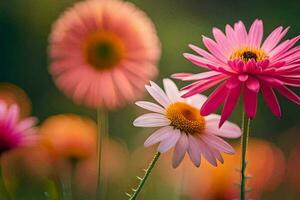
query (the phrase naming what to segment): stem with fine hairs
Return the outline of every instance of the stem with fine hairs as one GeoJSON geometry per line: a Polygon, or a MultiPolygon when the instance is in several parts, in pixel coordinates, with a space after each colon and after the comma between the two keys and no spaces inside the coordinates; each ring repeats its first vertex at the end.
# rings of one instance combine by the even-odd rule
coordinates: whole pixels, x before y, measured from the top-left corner
{"type": "Polygon", "coordinates": [[[126,194],[129,198],[129,200],[136,200],[136,199],[138,195],[141,191],[145,183],[152,171],[152,169],[153,169],[161,154],[160,152],[157,152],[154,157],[150,164],[149,164],[148,168],[144,170],[145,172],[144,176],[142,178],[138,176],[137,178],[140,182],[137,188],[136,189],[132,189],[133,193],[133,194],[126,193],[126,194]]]}
{"type": "Polygon", "coordinates": [[[104,140],[108,139],[109,136],[108,131],[108,112],[105,110],[97,109],[97,128],[98,132],[97,137],[97,183],[96,200],[102,200],[106,199],[107,181],[105,180],[104,169],[104,164],[105,162],[103,161],[104,155],[104,150],[103,145],[104,140]]]}
{"type": "Polygon", "coordinates": [[[247,180],[246,173],[246,169],[248,162],[246,159],[247,153],[248,142],[249,138],[250,126],[250,118],[247,117],[245,113],[243,113],[242,131],[241,142],[241,169],[240,174],[241,172],[240,189],[240,198],[241,200],[245,200],[246,198],[246,178],[247,180]]]}

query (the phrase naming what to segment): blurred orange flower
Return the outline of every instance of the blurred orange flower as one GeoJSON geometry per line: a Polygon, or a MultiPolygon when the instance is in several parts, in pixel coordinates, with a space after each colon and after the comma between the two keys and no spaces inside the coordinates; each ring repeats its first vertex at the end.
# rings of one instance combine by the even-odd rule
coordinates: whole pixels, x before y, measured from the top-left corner
{"type": "Polygon", "coordinates": [[[79,160],[86,159],[92,156],[95,151],[96,147],[96,124],[90,119],[71,114],[67,114],[65,115],[59,115],[53,116],[49,118],[42,124],[40,129],[41,143],[46,146],[53,156],[57,159],[72,159],[79,160]]]}
{"type": "MultiPolygon", "coordinates": [[[[203,162],[203,166],[198,169],[193,167],[192,163],[185,159],[183,164],[184,165],[175,170],[163,163],[164,169],[161,170],[162,175],[173,184],[177,184],[173,187],[183,187],[183,193],[192,199],[199,200],[199,199],[212,200],[218,199],[227,200],[231,200],[239,197],[239,188],[237,185],[240,179],[240,173],[237,171],[240,166],[240,147],[235,144],[236,154],[232,156],[228,155],[224,155],[224,164],[215,168],[211,166],[206,162],[203,162]]],[[[247,184],[248,188],[252,188],[252,192],[248,195],[255,198],[253,199],[261,199],[261,195],[265,192],[274,191],[283,179],[285,171],[285,159],[281,150],[271,143],[260,139],[251,138],[249,145],[248,158],[250,161],[247,168],[247,174],[251,175],[252,178],[248,179],[247,184]]],[[[171,159],[170,155],[167,159],[171,159]]]]}

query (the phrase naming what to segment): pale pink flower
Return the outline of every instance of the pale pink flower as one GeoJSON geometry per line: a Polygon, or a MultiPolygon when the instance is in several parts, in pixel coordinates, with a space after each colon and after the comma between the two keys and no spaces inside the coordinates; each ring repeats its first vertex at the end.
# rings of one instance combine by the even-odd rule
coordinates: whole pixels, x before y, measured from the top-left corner
{"type": "Polygon", "coordinates": [[[65,12],[54,25],[50,38],[50,52],[51,63],[50,72],[54,77],[56,85],[69,97],[71,97],[76,103],[85,105],[94,108],[100,108],[115,109],[135,100],[143,94],[144,90],[144,85],[157,74],[157,62],[160,56],[160,46],[154,25],[144,12],[135,7],[132,3],[115,0],[90,0],[76,3],[75,6],[65,12]]]}
{"type": "Polygon", "coordinates": [[[199,167],[201,162],[201,155],[213,165],[217,167],[217,159],[222,163],[224,161],[220,152],[223,152],[229,154],[233,154],[234,150],[230,145],[219,137],[234,138],[240,137],[241,131],[238,126],[230,122],[226,121],[221,129],[218,128],[219,115],[213,114],[206,117],[201,116],[199,111],[206,98],[204,95],[197,95],[184,99],[180,97],[182,93],[179,92],[175,84],[170,79],[164,79],[164,91],[157,85],[153,82],[150,82],[150,86],[147,85],[146,88],[149,93],[160,105],[145,101],[140,101],[136,102],[136,105],[152,112],[138,117],[134,122],[134,126],[141,127],[161,127],[156,131],[146,140],[144,145],[147,147],[159,143],[158,152],[163,153],[174,147],[175,147],[173,155],[173,166],[174,168],[178,167],[187,152],[195,166],[199,167]]]}
{"type": "Polygon", "coordinates": [[[37,119],[33,117],[25,118],[27,119],[20,120],[20,113],[18,105],[12,105],[8,107],[4,102],[0,101],[0,155],[5,152],[19,147],[25,146],[32,143],[35,139],[35,134],[37,129],[33,126],[37,123],[37,119]]]}
{"type": "Polygon", "coordinates": [[[247,31],[242,21],[235,23],[233,27],[226,25],[225,34],[217,28],[213,28],[214,41],[207,37],[203,36],[203,42],[208,51],[204,50],[193,45],[189,46],[200,55],[195,55],[187,53],[183,55],[197,66],[211,71],[197,74],[175,74],[173,77],[186,81],[197,81],[183,88],[190,91],[183,96],[188,97],[206,90],[220,83],[221,83],[204,104],[201,110],[201,114],[205,116],[213,112],[223,103],[222,116],[220,122],[220,126],[229,118],[235,107],[242,92],[243,95],[244,108],[248,118],[254,118],[256,114],[257,110],[258,93],[261,91],[267,105],[275,116],[280,117],[282,112],[274,90],[278,91],[279,93],[295,103],[300,104],[300,97],[286,86],[300,87],[300,46],[293,47],[299,39],[300,35],[279,44],[281,40],[286,34],[289,28],[277,27],[262,43],[263,37],[263,22],[257,19],[253,23],[249,31],[247,31]]]}

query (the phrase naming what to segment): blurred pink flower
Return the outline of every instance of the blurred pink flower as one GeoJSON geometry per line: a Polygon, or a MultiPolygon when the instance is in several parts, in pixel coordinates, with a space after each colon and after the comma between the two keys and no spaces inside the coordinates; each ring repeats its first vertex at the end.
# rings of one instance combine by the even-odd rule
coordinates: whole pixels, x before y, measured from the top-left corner
{"type": "Polygon", "coordinates": [[[16,105],[12,105],[8,107],[6,103],[0,101],[0,154],[2,154],[7,151],[23,146],[25,146],[32,143],[35,139],[36,127],[32,127],[37,123],[37,119],[32,117],[21,120],[20,121],[19,111],[19,107],[16,105]]]}
{"type": "Polygon", "coordinates": [[[300,50],[299,46],[293,47],[300,37],[300,36],[290,39],[278,44],[286,34],[289,28],[277,27],[262,44],[263,34],[263,21],[256,19],[252,25],[248,33],[242,21],[235,23],[233,29],[230,25],[226,25],[226,35],[219,29],[213,27],[213,33],[215,40],[203,36],[203,42],[209,52],[206,51],[193,45],[189,45],[199,56],[186,53],[184,56],[193,63],[198,66],[212,71],[196,74],[175,74],[174,77],[185,81],[196,81],[196,82],[183,88],[190,91],[183,96],[188,97],[206,90],[220,83],[216,90],[208,97],[201,110],[201,114],[205,116],[213,112],[224,102],[220,124],[220,127],[231,114],[241,94],[243,94],[245,112],[249,118],[254,118],[257,110],[257,97],[260,90],[267,105],[275,116],[281,117],[281,109],[274,91],[276,89],[279,93],[295,103],[300,104],[300,97],[286,86],[300,87],[300,78],[300,50]]]}
{"type": "Polygon", "coordinates": [[[157,62],[160,56],[160,45],[154,25],[144,12],[140,10],[130,3],[117,0],[90,0],[77,3],[74,7],[65,12],[54,25],[50,38],[50,49],[51,65],[50,72],[54,77],[56,84],[65,94],[73,99],[76,103],[85,105],[89,107],[102,107],[110,109],[115,109],[135,100],[143,94],[144,90],[144,85],[157,74],[157,62]]]}
{"type": "Polygon", "coordinates": [[[134,121],[134,125],[138,127],[162,127],[153,133],[146,141],[144,145],[147,147],[160,142],[158,149],[159,153],[164,153],[173,147],[175,147],[172,164],[174,168],[178,167],[187,152],[189,155],[195,166],[199,167],[201,162],[201,155],[203,155],[212,165],[217,166],[217,159],[223,164],[223,159],[220,152],[224,152],[228,154],[233,154],[234,150],[229,144],[217,136],[229,138],[236,138],[241,136],[241,129],[236,125],[227,121],[221,129],[219,129],[217,124],[221,116],[213,114],[206,117],[201,116],[199,111],[206,98],[204,95],[194,95],[193,97],[182,99],[176,85],[170,79],[164,79],[164,86],[165,92],[157,85],[153,82],[150,82],[151,86],[145,86],[149,93],[160,105],[145,101],[141,101],[135,102],[138,106],[153,112],[142,115],[134,121]]]}

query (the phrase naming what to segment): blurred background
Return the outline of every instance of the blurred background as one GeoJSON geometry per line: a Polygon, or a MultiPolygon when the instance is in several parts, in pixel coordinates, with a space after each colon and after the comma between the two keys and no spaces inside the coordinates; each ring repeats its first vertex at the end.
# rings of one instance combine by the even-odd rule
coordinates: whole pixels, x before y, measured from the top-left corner
{"type": "MultiPolygon", "coordinates": [[[[59,123],[63,120],[69,120],[68,123],[77,126],[80,119],[88,131],[95,133],[96,111],[76,105],[56,88],[48,71],[49,62],[47,53],[48,39],[52,24],[65,9],[73,5],[77,1],[71,0],[0,0],[0,99],[21,105],[23,118],[30,115],[38,117],[44,131],[51,131],[51,123],[59,123]]],[[[187,45],[192,43],[202,47],[201,35],[211,36],[212,26],[224,29],[225,25],[241,20],[249,27],[254,19],[259,18],[264,21],[265,34],[269,33],[277,26],[291,27],[286,39],[300,34],[300,4],[298,0],[283,1],[259,0],[246,1],[200,0],[136,0],[132,2],[148,14],[155,24],[162,44],[162,54],[157,81],[161,85],[161,79],[177,72],[196,72],[200,70],[183,58],[182,52],[190,52],[187,45]]],[[[300,199],[300,132],[299,107],[283,98],[279,97],[283,112],[282,120],[276,119],[261,101],[258,113],[252,125],[249,159],[250,157],[249,173],[254,177],[248,181],[253,190],[248,194],[254,199],[273,200],[280,199],[295,200],[300,199]]],[[[234,170],[239,167],[239,155],[225,157],[225,165],[217,168],[211,167],[204,163],[200,168],[194,168],[188,160],[176,170],[171,168],[170,156],[167,154],[162,157],[139,199],[148,200],[167,200],[171,199],[194,200],[227,200],[237,198],[237,189],[234,185],[238,180],[238,173],[234,170]]],[[[143,149],[143,142],[152,131],[133,127],[132,122],[142,111],[132,104],[118,111],[109,113],[109,131],[112,141],[105,141],[108,149],[105,160],[109,164],[107,175],[109,183],[107,199],[126,199],[125,192],[137,184],[136,175],[142,175],[142,170],[153,157],[156,149],[143,149]]],[[[7,186],[15,199],[29,200],[55,199],[57,195],[52,182],[48,178],[55,171],[62,172],[62,176],[68,174],[68,165],[48,159],[41,147],[34,148],[13,152],[3,156],[2,163],[3,172],[7,178],[7,186]]],[[[95,156],[91,155],[76,167],[76,199],[93,199],[95,180],[95,156]]],[[[60,139],[68,141],[68,145],[75,149],[85,149],[79,153],[81,157],[92,145],[68,140],[75,140],[81,133],[60,139]]],[[[241,124],[241,106],[231,116],[231,121],[241,124]]],[[[239,141],[232,141],[237,150],[239,141]]],[[[73,132],[79,132],[73,126],[73,132]]],[[[299,89],[295,91],[299,94],[299,89]]]]}

